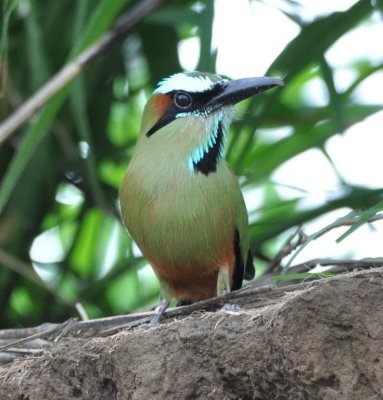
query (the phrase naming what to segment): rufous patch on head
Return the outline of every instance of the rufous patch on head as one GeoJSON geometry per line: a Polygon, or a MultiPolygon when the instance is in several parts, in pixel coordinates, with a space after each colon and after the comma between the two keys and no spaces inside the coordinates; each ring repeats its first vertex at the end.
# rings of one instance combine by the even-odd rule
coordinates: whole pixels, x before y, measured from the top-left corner
{"type": "Polygon", "coordinates": [[[158,113],[159,117],[165,114],[166,111],[172,102],[171,96],[163,94],[158,94],[154,96],[154,105],[155,109],[158,113]]]}

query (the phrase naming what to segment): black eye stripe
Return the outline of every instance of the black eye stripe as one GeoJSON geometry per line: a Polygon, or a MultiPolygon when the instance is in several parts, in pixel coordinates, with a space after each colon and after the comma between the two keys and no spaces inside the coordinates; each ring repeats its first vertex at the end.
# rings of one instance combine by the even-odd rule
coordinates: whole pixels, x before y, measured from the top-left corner
{"type": "Polygon", "coordinates": [[[189,93],[181,90],[168,91],[166,94],[173,97],[173,103],[154,125],[146,134],[147,138],[151,136],[156,132],[163,127],[167,125],[177,118],[177,116],[185,112],[189,114],[195,111],[203,110],[206,103],[214,96],[220,93],[224,88],[224,83],[217,83],[214,87],[210,89],[203,92],[193,92],[189,93]],[[190,105],[184,107],[177,105],[175,99],[176,95],[181,93],[184,95],[189,96],[191,100],[190,105]]]}
{"type": "Polygon", "coordinates": [[[166,93],[172,96],[174,105],[177,108],[181,108],[182,110],[186,110],[190,111],[202,109],[207,102],[214,96],[218,95],[224,88],[224,83],[217,83],[210,89],[205,91],[199,92],[188,92],[181,90],[177,90],[166,93]],[[182,94],[190,96],[191,100],[191,104],[188,106],[180,107],[176,102],[176,96],[182,94]]]}

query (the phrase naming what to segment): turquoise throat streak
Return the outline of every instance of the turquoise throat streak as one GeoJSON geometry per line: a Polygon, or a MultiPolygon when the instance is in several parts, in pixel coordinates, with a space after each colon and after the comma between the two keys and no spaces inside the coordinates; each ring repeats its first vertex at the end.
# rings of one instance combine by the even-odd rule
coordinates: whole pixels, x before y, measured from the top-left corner
{"type": "Polygon", "coordinates": [[[178,114],[177,118],[189,116],[202,119],[205,126],[205,133],[198,147],[193,150],[187,160],[188,171],[194,176],[198,171],[206,175],[212,172],[215,172],[217,163],[223,158],[224,154],[226,137],[233,115],[232,108],[230,108],[225,110],[224,109],[214,112],[206,111],[197,113],[186,113],[178,114]]]}

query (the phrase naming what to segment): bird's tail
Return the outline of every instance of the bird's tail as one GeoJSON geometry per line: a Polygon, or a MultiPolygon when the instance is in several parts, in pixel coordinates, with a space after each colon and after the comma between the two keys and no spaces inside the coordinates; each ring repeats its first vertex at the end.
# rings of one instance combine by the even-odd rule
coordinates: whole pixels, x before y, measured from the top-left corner
{"type": "Polygon", "coordinates": [[[255,275],[255,268],[253,262],[253,255],[251,250],[249,250],[245,268],[244,277],[244,279],[249,280],[253,279],[255,275]]]}

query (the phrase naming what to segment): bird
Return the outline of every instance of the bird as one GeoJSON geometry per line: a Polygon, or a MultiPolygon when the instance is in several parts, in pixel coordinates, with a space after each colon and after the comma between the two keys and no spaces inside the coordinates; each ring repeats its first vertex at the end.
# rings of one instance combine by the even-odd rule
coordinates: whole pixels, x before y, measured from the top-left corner
{"type": "Polygon", "coordinates": [[[235,115],[235,105],[242,100],[283,84],[282,79],[271,77],[255,77],[232,80],[221,75],[193,71],[177,73],[160,81],[145,105],[138,139],[131,159],[119,190],[119,201],[122,218],[129,233],[156,274],[161,286],[160,302],[152,322],[158,324],[172,300],[176,300],[179,306],[210,298],[241,288],[244,279],[251,280],[255,273],[252,254],[249,246],[248,215],[239,183],[224,157],[225,141],[232,121],[235,115]]]}

